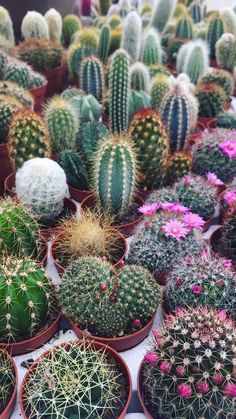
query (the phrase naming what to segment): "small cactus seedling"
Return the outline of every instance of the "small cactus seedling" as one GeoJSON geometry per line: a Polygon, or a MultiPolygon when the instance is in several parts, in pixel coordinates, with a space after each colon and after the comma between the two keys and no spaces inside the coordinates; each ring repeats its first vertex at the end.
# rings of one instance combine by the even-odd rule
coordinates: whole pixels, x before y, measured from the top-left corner
{"type": "Polygon", "coordinates": [[[196,96],[199,102],[199,117],[206,117],[211,118],[215,117],[218,113],[222,112],[224,105],[227,101],[227,97],[223,88],[215,83],[205,83],[201,82],[196,87],[196,96]]]}

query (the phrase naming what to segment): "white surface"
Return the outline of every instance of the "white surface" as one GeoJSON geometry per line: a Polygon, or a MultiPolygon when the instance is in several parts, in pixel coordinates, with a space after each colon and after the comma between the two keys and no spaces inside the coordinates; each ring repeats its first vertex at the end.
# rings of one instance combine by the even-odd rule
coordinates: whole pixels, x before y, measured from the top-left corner
{"type": "Polygon", "coordinates": [[[207,9],[211,10],[212,9],[216,10],[219,9],[226,7],[232,7],[236,4],[236,0],[208,0],[207,2],[206,0],[207,9]]]}

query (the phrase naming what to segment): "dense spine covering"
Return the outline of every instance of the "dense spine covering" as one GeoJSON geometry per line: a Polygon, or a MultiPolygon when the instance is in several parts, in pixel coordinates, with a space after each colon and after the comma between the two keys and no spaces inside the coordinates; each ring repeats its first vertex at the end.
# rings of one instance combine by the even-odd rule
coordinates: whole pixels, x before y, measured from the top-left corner
{"type": "Polygon", "coordinates": [[[63,24],[62,28],[64,40],[66,45],[69,45],[71,41],[71,39],[74,33],[81,29],[81,23],[79,17],[73,14],[68,14],[70,15],[66,15],[63,19],[63,24]]]}
{"type": "Polygon", "coordinates": [[[178,151],[169,156],[167,161],[167,165],[165,179],[165,184],[170,185],[174,183],[185,176],[186,175],[191,171],[192,163],[192,158],[191,153],[188,152],[184,150],[185,151],[178,151]]]}
{"type": "Polygon", "coordinates": [[[21,109],[22,105],[18,99],[14,97],[7,95],[3,95],[5,96],[0,96],[0,144],[8,142],[7,141],[7,140],[11,119],[15,112],[21,109]]]}
{"type": "Polygon", "coordinates": [[[187,39],[191,40],[193,37],[193,23],[191,18],[187,17],[181,17],[177,22],[175,30],[175,37],[178,37],[187,39]]]}
{"type": "Polygon", "coordinates": [[[0,414],[2,414],[8,405],[13,395],[14,390],[16,383],[16,378],[14,369],[10,355],[6,351],[2,350],[0,352],[0,408],[0,414]]]}
{"type": "Polygon", "coordinates": [[[120,48],[120,46],[122,35],[122,31],[121,27],[117,27],[111,30],[111,38],[110,43],[109,54],[113,54],[114,52],[120,48]]]}
{"type": "Polygon", "coordinates": [[[82,47],[89,47],[94,48],[95,52],[96,51],[98,46],[99,40],[98,32],[96,28],[90,27],[86,27],[82,28],[72,36],[72,42],[75,43],[80,43],[82,47]]]}
{"type": "Polygon", "coordinates": [[[150,28],[147,32],[144,37],[141,54],[141,60],[145,65],[149,66],[153,64],[161,63],[162,61],[162,57],[161,42],[160,38],[158,34],[154,28],[150,28]]]}
{"type": "Polygon", "coordinates": [[[110,127],[112,132],[120,134],[126,130],[128,125],[128,115],[129,97],[130,83],[129,62],[129,58],[127,54],[124,50],[120,49],[115,52],[112,58],[109,81],[109,113],[110,127]]]}
{"type": "Polygon", "coordinates": [[[89,182],[88,175],[83,162],[78,152],[68,150],[63,152],[59,154],[58,161],[59,165],[62,167],[65,172],[68,184],[76,188],[83,190],[89,190],[89,182]]]}
{"type": "Polygon", "coordinates": [[[231,72],[233,71],[236,65],[236,38],[234,35],[226,33],[222,35],[220,39],[217,41],[215,46],[216,50],[216,58],[218,66],[222,68],[231,72]]]}
{"type": "Polygon", "coordinates": [[[218,13],[213,15],[209,22],[207,32],[207,39],[210,51],[210,57],[215,60],[215,47],[216,43],[220,38],[225,31],[224,22],[223,20],[218,13]]]}
{"type": "Polygon", "coordinates": [[[22,36],[25,40],[28,40],[32,38],[43,39],[49,39],[49,28],[46,20],[44,16],[37,12],[33,11],[29,11],[25,16],[22,22],[21,28],[22,36]]]}
{"type": "Polygon", "coordinates": [[[10,81],[16,83],[20,86],[24,88],[29,88],[30,82],[30,72],[31,70],[29,66],[16,60],[8,62],[5,71],[3,75],[3,80],[10,81]]]}
{"type": "Polygon", "coordinates": [[[139,91],[145,91],[147,94],[149,91],[150,76],[149,74],[148,69],[143,63],[139,62],[132,64],[130,71],[130,86],[132,90],[139,91]]]}
{"type": "Polygon", "coordinates": [[[199,83],[196,87],[196,96],[199,102],[199,116],[202,117],[210,117],[210,118],[214,117],[223,110],[224,105],[227,101],[227,97],[223,88],[215,83],[199,83]]]}
{"type": "Polygon", "coordinates": [[[107,63],[109,52],[111,37],[111,30],[109,25],[108,24],[104,24],[101,29],[100,31],[98,47],[97,51],[97,55],[100,60],[105,64],[107,63]]]}
{"type": "Polygon", "coordinates": [[[174,13],[175,8],[177,3],[177,0],[165,0],[165,2],[159,0],[156,6],[151,22],[151,26],[155,28],[159,33],[163,32],[166,27],[171,19],[174,13]]]}
{"type": "Polygon", "coordinates": [[[60,43],[42,39],[30,39],[19,44],[17,48],[17,54],[18,58],[24,61],[28,64],[32,66],[35,71],[42,72],[55,68],[61,65],[63,49],[60,43]]]}
{"type": "Polygon", "coordinates": [[[15,39],[14,34],[13,23],[9,13],[7,9],[2,6],[0,6],[0,35],[4,37],[6,41],[9,41],[11,46],[14,46],[15,44],[15,39]]]}
{"type": "Polygon", "coordinates": [[[92,94],[98,101],[101,101],[103,95],[104,87],[104,77],[102,64],[97,57],[91,56],[92,57],[87,57],[83,59],[80,66],[79,85],[82,90],[88,94],[92,94]]]}
{"type": "Polygon", "coordinates": [[[8,60],[8,56],[4,51],[0,51],[0,78],[2,79],[6,68],[7,66],[8,60]]]}
{"type": "Polygon", "coordinates": [[[124,24],[121,42],[121,48],[122,48],[128,53],[131,58],[132,62],[137,62],[139,58],[140,54],[141,43],[142,33],[142,21],[140,17],[136,11],[131,11],[127,16],[124,22],[124,24]]]}
{"type": "Polygon", "coordinates": [[[3,97],[13,98],[17,99],[22,105],[22,106],[26,107],[30,109],[33,109],[34,105],[34,99],[32,95],[26,90],[21,87],[15,83],[6,81],[0,81],[0,102],[5,98],[3,97]]]}
{"type": "Polygon", "coordinates": [[[101,117],[102,105],[97,102],[96,98],[92,95],[75,95],[69,99],[69,101],[81,123],[92,122],[99,121],[101,117]]]}
{"type": "Polygon", "coordinates": [[[60,13],[56,10],[53,7],[46,12],[45,16],[44,16],[47,22],[49,29],[49,36],[52,42],[53,41],[61,43],[62,33],[62,17],[60,13]]]}
{"type": "Polygon", "coordinates": [[[204,8],[200,2],[199,0],[194,0],[190,5],[188,9],[188,11],[192,18],[195,24],[201,22],[204,17],[204,8]]]}
{"type": "Polygon", "coordinates": [[[224,24],[224,27],[225,31],[223,32],[234,34],[232,35],[236,36],[236,17],[235,13],[232,8],[228,7],[225,8],[224,8],[220,11],[220,15],[223,20],[224,24]]]}
{"type": "Polygon", "coordinates": [[[99,0],[99,9],[100,13],[102,16],[106,16],[110,7],[112,3],[111,0],[99,0]]]}
{"type": "Polygon", "coordinates": [[[222,236],[220,240],[219,247],[221,254],[222,254],[228,258],[232,259],[232,260],[235,265],[236,259],[236,213],[235,208],[230,215],[229,213],[228,215],[224,221],[222,229],[222,236]]]}
{"type": "Polygon", "coordinates": [[[228,99],[229,97],[233,95],[234,87],[234,80],[230,73],[229,72],[221,69],[214,69],[213,71],[208,73],[203,77],[201,81],[204,83],[211,84],[216,84],[223,88],[228,99]]]}
{"type": "Polygon", "coordinates": [[[146,109],[151,107],[151,97],[144,91],[131,91],[129,95],[129,122],[132,118],[138,111],[146,109]]]}
{"type": "Polygon", "coordinates": [[[208,51],[207,45],[204,41],[196,40],[183,45],[179,51],[177,58],[177,67],[179,72],[183,72],[187,74],[193,84],[197,84],[202,76],[207,72],[209,64],[208,51]]]}
{"type": "Polygon", "coordinates": [[[77,135],[77,144],[76,144],[83,161],[88,171],[92,161],[94,161],[95,154],[101,142],[103,142],[108,135],[108,128],[103,124],[99,122],[95,123],[96,122],[88,122],[82,124],[77,135]]]}
{"type": "Polygon", "coordinates": [[[70,77],[74,80],[77,81],[79,76],[81,63],[84,58],[92,55],[96,55],[96,48],[89,46],[82,46],[80,42],[74,42],[76,43],[72,43],[68,50],[68,68],[70,77]]]}
{"type": "Polygon", "coordinates": [[[169,92],[170,88],[167,76],[163,74],[158,74],[153,80],[151,87],[151,93],[150,91],[151,97],[151,107],[158,112],[159,112],[162,101],[166,94],[169,92]]]}

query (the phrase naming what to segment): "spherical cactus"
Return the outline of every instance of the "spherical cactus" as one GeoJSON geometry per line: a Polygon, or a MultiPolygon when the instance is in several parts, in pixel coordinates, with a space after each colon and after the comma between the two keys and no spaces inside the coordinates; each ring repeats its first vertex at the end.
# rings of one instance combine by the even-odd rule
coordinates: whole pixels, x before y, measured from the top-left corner
{"type": "Polygon", "coordinates": [[[147,93],[149,92],[149,88],[150,78],[149,74],[148,69],[143,63],[139,62],[132,64],[130,71],[130,88],[136,91],[144,91],[147,93]]]}
{"type": "Polygon", "coordinates": [[[134,193],[137,174],[136,160],[136,156],[129,137],[115,134],[109,137],[101,144],[95,156],[95,158],[93,174],[96,192],[99,199],[99,204],[102,209],[112,215],[121,218],[128,212],[132,202],[134,193]]]}
{"type": "Polygon", "coordinates": [[[3,76],[3,80],[10,81],[15,83],[24,88],[30,88],[31,78],[31,68],[27,65],[19,61],[15,60],[12,60],[8,63],[3,76]]]}
{"type": "Polygon", "coordinates": [[[236,261],[236,212],[234,209],[231,214],[230,212],[224,221],[222,229],[222,236],[220,240],[219,247],[220,253],[226,257],[232,259],[232,260],[235,265],[236,261]]]}
{"type": "Polygon", "coordinates": [[[57,163],[52,160],[45,158],[36,158],[26,161],[23,166],[16,172],[16,193],[18,198],[22,201],[25,206],[30,208],[38,219],[42,222],[46,222],[54,219],[61,214],[64,204],[64,199],[68,194],[68,189],[65,172],[63,170],[57,163]]]}
{"type": "Polygon", "coordinates": [[[0,95],[2,100],[5,96],[12,97],[18,100],[22,105],[23,106],[28,108],[33,109],[34,105],[34,99],[32,95],[26,90],[21,87],[15,83],[6,81],[0,81],[0,95]]]}
{"type": "Polygon", "coordinates": [[[161,63],[162,59],[161,41],[159,36],[155,29],[150,27],[144,37],[141,54],[141,61],[147,66],[158,63],[161,63]]]}
{"type": "Polygon", "coordinates": [[[72,37],[74,33],[81,29],[81,23],[79,17],[73,14],[69,14],[71,15],[66,15],[63,19],[63,28],[62,26],[63,35],[66,45],[69,45],[72,37]]]}
{"type": "Polygon", "coordinates": [[[155,28],[159,33],[163,32],[173,15],[176,7],[177,1],[178,0],[166,0],[164,3],[161,1],[158,2],[155,9],[151,22],[151,26],[155,28]]]}
{"type": "Polygon", "coordinates": [[[209,83],[199,83],[196,87],[196,96],[199,102],[199,117],[215,117],[218,113],[222,111],[225,103],[226,103],[227,99],[225,92],[222,87],[221,87],[215,83],[207,84],[209,83]]]}
{"type": "Polygon", "coordinates": [[[28,64],[32,66],[35,71],[42,72],[58,67],[61,65],[63,51],[60,43],[53,41],[41,39],[30,39],[19,44],[17,48],[17,56],[28,64]]]}
{"type": "Polygon", "coordinates": [[[201,22],[204,17],[204,8],[200,1],[198,0],[194,0],[190,5],[188,9],[189,13],[191,16],[195,24],[201,22]]]}
{"type": "Polygon", "coordinates": [[[104,77],[102,63],[96,57],[92,56],[91,57],[87,57],[82,60],[80,67],[79,84],[82,90],[88,94],[92,94],[99,101],[101,101],[103,93],[104,87],[104,77]]]}
{"type": "Polygon", "coordinates": [[[22,105],[18,99],[14,97],[7,95],[3,95],[5,96],[0,96],[0,143],[5,143],[7,140],[9,129],[10,122],[12,117],[14,113],[15,112],[22,108],[22,105]]]}
{"type": "Polygon", "coordinates": [[[58,11],[53,8],[51,8],[46,12],[45,16],[44,16],[47,22],[49,29],[49,34],[51,41],[61,42],[62,34],[62,17],[58,11]]]}
{"type": "Polygon", "coordinates": [[[164,183],[170,185],[182,178],[186,175],[191,171],[192,163],[192,158],[191,153],[188,152],[184,150],[185,151],[178,151],[169,156],[167,161],[167,165],[164,183]]]}
{"type": "Polygon", "coordinates": [[[157,414],[168,415],[174,418],[201,417],[233,417],[235,410],[235,391],[236,387],[235,370],[235,341],[236,333],[232,320],[227,317],[225,311],[213,311],[201,306],[196,309],[188,310],[179,310],[175,317],[169,318],[158,331],[154,332],[152,351],[145,356],[141,372],[142,378],[142,396],[147,410],[152,416],[157,414]]]}
{"type": "Polygon", "coordinates": [[[25,40],[28,40],[32,38],[43,39],[49,39],[49,28],[46,20],[44,16],[43,17],[40,13],[33,11],[29,11],[25,16],[22,22],[21,28],[22,36],[25,40]]]}
{"type": "Polygon", "coordinates": [[[128,109],[129,91],[130,85],[129,62],[129,58],[127,54],[124,50],[120,49],[115,52],[112,58],[109,81],[109,91],[110,97],[109,112],[110,128],[113,133],[120,133],[124,132],[127,128],[128,124],[128,109]]]}
{"type": "Polygon", "coordinates": [[[92,48],[96,51],[98,46],[99,40],[98,31],[96,28],[90,27],[86,27],[82,28],[73,35],[71,40],[72,40],[73,43],[80,43],[82,47],[88,47],[92,48]]]}
{"type": "Polygon", "coordinates": [[[121,42],[121,48],[122,48],[128,53],[131,58],[132,62],[134,62],[138,61],[140,54],[141,41],[142,33],[142,21],[140,17],[136,11],[131,11],[127,16],[124,22],[123,32],[121,42]]]}
{"type": "Polygon", "coordinates": [[[230,72],[234,71],[233,70],[236,65],[236,38],[234,35],[226,33],[222,35],[218,41],[217,41],[215,46],[216,50],[216,56],[217,64],[224,69],[229,71],[230,72]]]}
{"type": "Polygon", "coordinates": [[[121,17],[117,14],[113,14],[109,17],[108,22],[108,23],[112,30],[113,29],[114,29],[120,26],[122,21],[121,17]]]}
{"type": "Polygon", "coordinates": [[[150,108],[151,104],[151,97],[144,91],[131,91],[129,95],[129,121],[130,121],[136,112],[149,108],[150,108]]]}
{"type": "Polygon", "coordinates": [[[158,187],[162,184],[166,166],[166,161],[168,154],[168,137],[164,125],[163,125],[159,116],[155,111],[148,109],[146,110],[142,110],[136,113],[133,118],[130,125],[129,130],[130,137],[131,137],[137,152],[140,174],[140,179],[142,186],[151,189],[158,187]]]}
{"type": "Polygon", "coordinates": [[[13,115],[10,123],[8,136],[9,150],[15,168],[21,167],[24,162],[35,157],[50,157],[51,153],[51,145],[48,132],[45,124],[41,116],[35,112],[25,109],[21,109],[13,115]]]}
{"type": "Polygon", "coordinates": [[[108,135],[108,131],[107,127],[103,124],[99,122],[88,122],[82,124],[78,133],[77,138],[77,148],[79,152],[82,157],[83,162],[89,172],[90,167],[91,163],[94,159],[95,154],[99,145],[108,135]]]}
{"type": "Polygon", "coordinates": [[[167,76],[163,74],[159,74],[153,79],[151,87],[151,107],[157,111],[158,112],[160,108],[163,99],[168,92],[169,92],[170,88],[168,81],[168,77],[167,76]]]}
{"type": "Polygon", "coordinates": [[[79,120],[73,107],[68,101],[64,100],[59,96],[54,96],[47,104],[45,108],[45,119],[48,127],[49,133],[52,143],[52,147],[56,152],[60,152],[74,147],[76,142],[76,136],[79,126],[79,120]]]}
{"type": "Polygon", "coordinates": [[[60,153],[58,158],[58,162],[65,172],[68,184],[76,188],[83,190],[89,190],[89,183],[88,174],[86,170],[85,165],[80,156],[80,154],[74,151],[65,151],[60,153]]]}
{"type": "Polygon", "coordinates": [[[181,46],[185,44],[186,40],[182,38],[176,38],[172,36],[172,37],[169,38],[167,46],[167,53],[169,62],[175,64],[176,62],[177,55],[181,47],[181,46]]]}
{"type": "Polygon", "coordinates": [[[158,64],[153,64],[149,66],[148,67],[149,73],[151,78],[153,78],[160,74],[166,75],[167,76],[171,76],[171,73],[169,69],[164,65],[160,63],[156,63],[158,64]]]}
{"type": "Polygon", "coordinates": [[[104,24],[101,29],[100,31],[98,47],[97,51],[97,55],[100,60],[105,64],[107,63],[109,52],[111,36],[111,30],[109,25],[108,24],[104,24]]]}
{"type": "Polygon", "coordinates": [[[35,262],[29,258],[21,259],[16,259],[12,257],[8,257],[0,263],[0,289],[2,297],[0,324],[0,342],[13,342],[28,339],[35,335],[45,325],[48,318],[50,303],[50,285],[44,269],[35,262]]]}
{"type": "Polygon", "coordinates": [[[2,6],[0,6],[0,33],[6,40],[10,42],[11,46],[14,46],[15,44],[15,39],[14,34],[13,23],[9,13],[7,9],[2,6]]]}
{"type": "Polygon", "coordinates": [[[187,74],[193,84],[197,84],[202,76],[207,72],[209,64],[208,51],[207,45],[204,41],[200,40],[196,40],[183,45],[180,49],[177,58],[177,68],[179,73],[183,72],[187,74]]]}
{"type": "Polygon", "coordinates": [[[210,51],[210,55],[212,59],[215,59],[215,47],[216,43],[220,38],[225,31],[224,20],[220,17],[219,13],[215,13],[211,18],[208,25],[207,36],[207,40],[209,45],[210,51]]]}
{"type": "Polygon", "coordinates": [[[84,58],[92,55],[96,55],[96,49],[92,47],[88,46],[83,46],[78,42],[72,43],[68,50],[68,68],[70,77],[75,81],[77,81],[79,77],[80,71],[80,67],[81,63],[84,58]]]}
{"type": "Polygon", "coordinates": [[[177,22],[175,30],[175,37],[179,37],[187,39],[189,39],[189,40],[193,38],[193,23],[191,18],[189,17],[180,17],[180,18],[177,22]]]}
{"type": "Polygon", "coordinates": [[[215,69],[203,76],[201,81],[204,83],[211,84],[216,84],[223,88],[228,99],[232,94],[233,96],[234,86],[234,82],[233,77],[228,73],[230,72],[220,69],[215,69]]]}

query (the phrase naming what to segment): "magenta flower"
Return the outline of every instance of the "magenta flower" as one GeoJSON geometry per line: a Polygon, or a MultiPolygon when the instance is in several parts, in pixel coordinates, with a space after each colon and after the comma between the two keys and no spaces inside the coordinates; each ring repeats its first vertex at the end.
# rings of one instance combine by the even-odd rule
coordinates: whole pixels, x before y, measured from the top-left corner
{"type": "Polygon", "coordinates": [[[159,367],[161,371],[162,372],[167,374],[167,372],[168,374],[171,368],[171,364],[169,362],[165,361],[161,362],[161,363],[159,367]]]}
{"type": "Polygon", "coordinates": [[[134,319],[132,323],[134,328],[140,329],[141,327],[142,329],[142,324],[140,319],[134,319]]]}
{"type": "Polygon", "coordinates": [[[197,295],[201,294],[202,292],[202,287],[199,285],[193,285],[195,286],[191,286],[193,287],[191,288],[193,293],[197,295]]]}
{"type": "Polygon", "coordinates": [[[163,230],[165,234],[167,237],[170,236],[178,240],[180,240],[180,238],[185,237],[188,233],[189,231],[182,222],[176,219],[172,219],[166,223],[163,227],[163,230]]]}
{"type": "Polygon", "coordinates": [[[180,377],[184,377],[186,373],[184,366],[179,366],[177,367],[176,368],[176,374],[180,377]]]}
{"type": "Polygon", "coordinates": [[[236,397],[236,385],[232,383],[227,383],[224,389],[224,395],[228,397],[236,397]]]}
{"type": "Polygon", "coordinates": [[[232,267],[232,260],[230,259],[224,259],[223,262],[223,266],[226,270],[227,269],[232,267]]]}
{"type": "Polygon", "coordinates": [[[227,140],[227,141],[219,145],[219,146],[223,153],[227,155],[230,159],[236,157],[236,141],[232,140],[227,140]]]}
{"type": "Polygon", "coordinates": [[[218,314],[218,318],[221,320],[223,320],[227,319],[228,315],[227,317],[227,310],[225,309],[221,309],[223,310],[220,310],[218,314]]]}
{"type": "Polygon", "coordinates": [[[144,360],[149,363],[153,365],[155,365],[155,364],[157,361],[159,357],[158,356],[155,352],[151,352],[149,353],[144,356],[144,360]]]}
{"type": "Polygon", "coordinates": [[[209,172],[206,174],[207,180],[212,186],[219,186],[224,185],[224,182],[223,182],[219,179],[217,177],[214,173],[209,172]]]}
{"type": "Polygon", "coordinates": [[[145,204],[138,208],[138,211],[147,216],[151,216],[155,214],[158,208],[159,210],[160,206],[158,203],[153,203],[151,204],[145,204]]]}
{"type": "Polygon", "coordinates": [[[100,284],[100,289],[103,291],[105,291],[107,288],[106,284],[102,282],[100,284]]]}
{"type": "Polygon", "coordinates": [[[179,395],[184,398],[188,398],[192,396],[192,389],[190,385],[188,384],[183,384],[185,383],[178,385],[177,390],[179,395]]]}
{"type": "Polygon", "coordinates": [[[171,213],[172,212],[176,214],[186,214],[189,210],[190,209],[178,203],[174,203],[172,207],[171,213]]]}
{"type": "Polygon", "coordinates": [[[219,384],[221,384],[222,383],[224,379],[222,375],[219,373],[215,373],[213,377],[213,379],[214,383],[219,384]]]}
{"type": "Polygon", "coordinates": [[[217,280],[216,283],[219,287],[220,285],[220,287],[225,285],[225,283],[223,279],[219,279],[221,280],[217,280]]]}
{"type": "Polygon", "coordinates": [[[167,202],[163,202],[162,204],[161,202],[161,206],[162,210],[169,212],[172,212],[172,209],[174,205],[174,203],[167,202]]]}
{"type": "Polygon", "coordinates": [[[158,331],[153,331],[153,335],[157,344],[159,347],[163,346],[164,342],[164,340],[160,332],[158,331]]]}
{"type": "Polygon", "coordinates": [[[184,215],[183,220],[187,228],[192,229],[197,228],[201,228],[203,227],[205,223],[203,219],[199,215],[190,212],[184,215]]]}
{"type": "Polygon", "coordinates": [[[209,386],[207,382],[205,381],[201,381],[197,384],[197,388],[199,392],[204,394],[208,392],[209,390],[209,386]]]}
{"type": "Polygon", "coordinates": [[[191,177],[187,175],[187,176],[184,177],[184,184],[186,185],[190,185],[191,183],[191,177]]]}
{"type": "Polygon", "coordinates": [[[145,227],[150,228],[152,227],[152,222],[148,221],[146,222],[145,223],[145,227]]]}
{"type": "Polygon", "coordinates": [[[190,256],[186,256],[184,259],[184,263],[187,265],[192,265],[193,264],[193,260],[190,256]]]}

